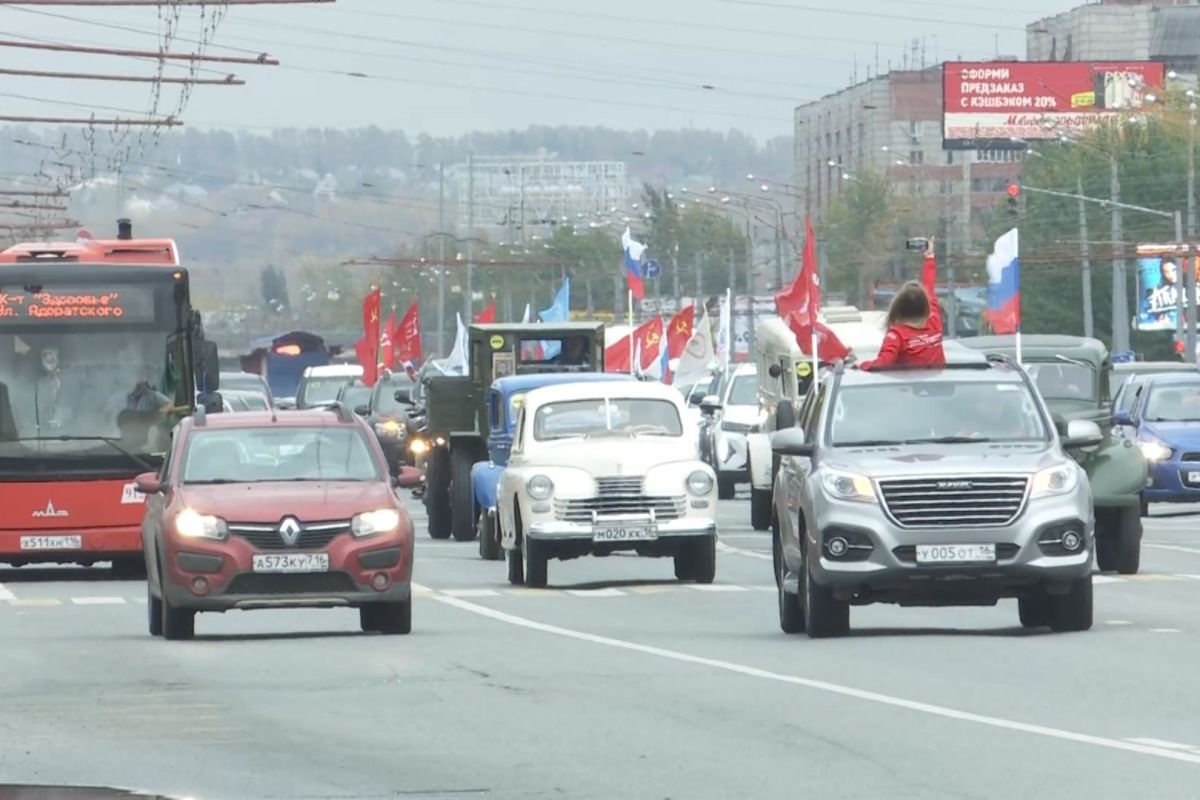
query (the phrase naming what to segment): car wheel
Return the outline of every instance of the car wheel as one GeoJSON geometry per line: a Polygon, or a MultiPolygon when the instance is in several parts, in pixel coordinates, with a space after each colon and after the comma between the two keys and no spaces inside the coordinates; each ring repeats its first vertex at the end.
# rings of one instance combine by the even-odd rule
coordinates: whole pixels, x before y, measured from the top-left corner
{"type": "Polygon", "coordinates": [[[474,449],[464,444],[450,450],[450,485],[449,489],[451,528],[454,539],[461,542],[470,541],[475,537],[475,508],[473,487],[471,481],[471,471],[475,461],[474,449]]]}
{"type": "Polygon", "coordinates": [[[691,580],[691,566],[690,553],[685,546],[681,546],[673,557],[674,565],[674,573],[677,580],[684,581],[691,580]]]}
{"type": "Polygon", "coordinates": [[[131,580],[144,579],[147,574],[145,559],[142,555],[113,558],[112,569],[113,577],[118,580],[131,580]]]}
{"type": "Polygon", "coordinates": [[[386,635],[402,635],[409,634],[412,629],[412,594],[408,598],[402,601],[396,602],[376,603],[373,611],[375,630],[386,635]]]}
{"type": "Polygon", "coordinates": [[[1140,508],[1132,507],[1120,508],[1115,513],[1116,520],[1115,533],[1116,562],[1115,567],[1120,574],[1137,574],[1140,567],[1140,545],[1143,531],[1140,508]]]}
{"type": "Polygon", "coordinates": [[[1049,624],[1049,600],[1047,596],[1039,592],[1030,596],[1018,598],[1018,611],[1021,625],[1026,628],[1035,628],[1044,627],[1049,624]]]}
{"type": "Polygon", "coordinates": [[[524,570],[521,550],[513,549],[507,551],[508,579],[511,585],[520,586],[524,584],[524,570]]]}
{"type": "Polygon", "coordinates": [[[698,584],[710,584],[715,580],[716,564],[716,535],[714,534],[698,540],[685,543],[685,550],[689,555],[689,578],[698,584]]]}
{"type": "Polygon", "coordinates": [[[177,608],[172,605],[165,590],[160,598],[162,636],[168,640],[186,640],[194,637],[195,610],[177,608]]]}
{"type": "Polygon", "coordinates": [[[771,527],[772,506],[772,494],[770,490],[763,490],[752,487],[750,501],[751,525],[754,530],[765,531],[771,527]]]}
{"type": "Polygon", "coordinates": [[[428,530],[431,538],[437,540],[448,539],[451,533],[450,506],[450,484],[449,455],[444,448],[438,448],[431,451],[428,457],[426,467],[426,480],[424,498],[428,519],[428,530]]]}
{"type": "Polygon", "coordinates": [[[1143,498],[1140,499],[1140,513],[1142,517],[1149,517],[1149,506],[1148,502],[1143,498]]]}
{"type": "Polygon", "coordinates": [[[727,477],[718,475],[718,498],[722,500],[730,500],[735,498],[736,490],[736,483],[733,477],[727,477]]]}
{"type": "MultiPolygon", "coordinates": [[[[799,594],[788,593],[784,588],[784,566],[781,554],[776,554],[775,559],[776,566],[775,573],[777,588],[780,626],[784,633],[791,634],[801,633],[805,631],[805,616],[799,594]]],[[[778,542],[773,549],[778,550],[778,542]]]]}
{"type": "Polygon", "coordinates": [[[162,604],[160,599],[154,595],[147,583],[148,630],[150,634],[155,637],[162,636],[162,604]]]}
{"type": "MultiPolygon", "coordinates": [[[[814,579],[807,555],[805,555],[802,573],[803,591],[803,606],[805,630],[810,638],[824,638],[845,635],[849,630],[849,603],[835,599],[831,588],[820,586],[814,579]]],[[[805,546],[802,541],[802,553],[805,546]]]]}
{"type": "Polygon", "coordinates": [[[548,573],[547,558],[545,554],[545,545],[537,541],[526,538],[522,540],[521,553],[523,559],[524,583],[528,588],[545,588],[548,581],[548,573]]]}
{"type": "Polygon", "coordinates": [[[1093,626],[1093,599],[1092,578],[1090,574],[1073,581],[1067,594],[1063,595],[1053,595],[1048,597],[1048,623],[1055,632],[1072,632],[1088,630],[1093,626]]]}
{"type": "Polygon", "coordinates": [[[360,628],[365,633],[376,632],[379,630],[375,604],[361,606],[359,609],[360,621],[360,628]]]}
{"type": "Polygon", "coordinates": [[[479,516],[478,532],[479,538],[479,549],[481,558],[490,561],[494,561],[503,559],[503,553],[497,532],[497,523],[495,514],[488,511],[482,511],[479,516]]]}
{"type": "Polygon", "coordinates": [[[778,521],[776,517],[775,526],[772,535],[772,558],[775,577],[778,585],[779,580],[782,573],[782,557],[781,536],[778,525],[778,521]]]}

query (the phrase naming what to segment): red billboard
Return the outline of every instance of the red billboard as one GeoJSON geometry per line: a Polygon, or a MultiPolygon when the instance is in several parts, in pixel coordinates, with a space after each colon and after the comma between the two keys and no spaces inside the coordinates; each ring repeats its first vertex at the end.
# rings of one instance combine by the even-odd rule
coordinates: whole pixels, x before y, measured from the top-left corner
{"type": "Polygon", "coordinates": [[[943,72],[944,107],[943,134],[945,149],[975,149],[1022,148],[1022,140],[1045,140],[1085,130],[1100,120],[1144,106],[1147,96],[1161,91],[1165,70],[1160,62],[945,62],[943,72]]]}

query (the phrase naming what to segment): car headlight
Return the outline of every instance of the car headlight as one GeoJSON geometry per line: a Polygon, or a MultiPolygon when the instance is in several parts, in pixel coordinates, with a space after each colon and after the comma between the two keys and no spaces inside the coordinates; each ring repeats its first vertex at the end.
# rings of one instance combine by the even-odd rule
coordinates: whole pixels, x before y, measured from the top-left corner
{"type": "Polygon", "coordinates": [[[425,454],[430,449],[427,441],[420,438],[416,438],[411,441],[409,445],[409,449],[414,455],[419,456],[425,454]]]}
{"type": "Polygon", "coordinates": [[[375,423],[374,428],[377,434],[390,438],[395,438],[399,437],[404,427],[398,422],[394,420],[386,420],[382,422],[375,423]]]}
{"type": "Polygon", "coordinates": [[[188,538],[197,538],[224,539],[228,534],[226,523],[221,519],[215,516],[201,514],[191,509],[184,509],[176,515],[174,523],[175,530],[178,535],[188,538]]]}
{"type": "Polygon", "coordinates": [[[867,502],[875,502],[876,498],[871,479],[861,475],[836,471],[826,471],[823,475],[822,482],[826,493],[833,498],[846,501],[867,502]]]}
{"type": "Polygon", "coordinates": [[[1157,462],[1165,460],[1170,457],[1172,450],[1162,443],[1156,440],[1144,440],[1137,443],[1147,461],[1157,462]]]}
{"type": "Polygon", "coordinates": [[[527,492],[532,499],[542,501],[549,499],[553,492],[553,483],[550,478],[544,475],[534,475],[527,481],[526,488],[527,492]]]}
{"type": "Polygon", "coordinates": [[[703,497],[710,494],[713,488],[714,484],[713,478],[706,471],[700,470],[696,470],[689,474],[686,480],[686,487],[688,492],[696,497],[703,497]]]}
{"type": "Polygon", "coordinates": [[[352,519],[351,528],[352,535],[357,538],[364,538],[383,533],[388,533],[395,530],[400,521],[400,515],[395,509],[385,508],[358,514],[352,519]]]}
{"type": "Polygon", "coordinates": [[[1072,466],[1064,465],[1043,470],[1034,475],[1031,493],[1033,497],[1068,493],[1074,489],[1078,480],[1077,472],[1072,466]]]}

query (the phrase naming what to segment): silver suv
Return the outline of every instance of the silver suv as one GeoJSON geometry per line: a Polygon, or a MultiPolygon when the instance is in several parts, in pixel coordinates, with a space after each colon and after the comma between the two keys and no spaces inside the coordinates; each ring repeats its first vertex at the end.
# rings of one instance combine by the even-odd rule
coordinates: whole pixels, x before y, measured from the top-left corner
{"type": "Polygon", "coordinates": [[[1004,358],[972,355],[943,369],[866,372],[840,366],[805,400],[795,427],[772,434],[772,449],[782,460],[772,495],[779,524],[774,551],[781,628],[788,633],[807,631],[810,637],[838,636],[849,630],[849,606],[883,602],[917,606],[994,605],[1000,598],[1018,598],[1021,625],[1073,632],[1092,627],[1093,516],[1087,475],[1065,451],[1098,446],[1102,433],[1093,421],[1072,420],[1061,438],[1046,407],[1023,369],[1004,358]]]}

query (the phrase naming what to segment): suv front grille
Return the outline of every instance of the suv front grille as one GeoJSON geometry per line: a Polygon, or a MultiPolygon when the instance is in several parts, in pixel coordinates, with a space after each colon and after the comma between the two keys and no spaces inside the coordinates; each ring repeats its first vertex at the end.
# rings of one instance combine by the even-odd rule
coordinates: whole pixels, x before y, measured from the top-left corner
{"type": "Polygon", "coordinates": [[[234,576],[225,594],[236,595],[288,595],[355,592],[357,588],[353,580],[348,574],[339,572],[327,573],[284,573],[280,574],[260,573],[245,573],[234,576]]]}
{"type": "Polygon", "coordinates": [[[640,477],[602,477],[597,479],[598,493],[594,498],[565,500],[555,499],[555,512],[557,519],[570,522],[591,523],[594,511],[597,516],[649,515],[652,511],[657,521],[670,521],[682,517],[686,510],[686,500],[684,496],[648,495],[643,494],[643,481],[640,477]]]}
{"type": "Polygon", "coordinates": [[[238,523],[228,523],[228,529],[231,535],[244,539],[257,549],[264,550],[315,550],[324,549],[337,537],[350,532],[351,523],[347,520],[336,521],[301,523],[301,533],[295,544],[289,545],[283,539],[277,525],[238,523]]]}
{"type": "Polygon", "coordinates": [[[1024,477],[976,476],[936,478],[879,480],[879,485],[887,511],[901,527],[999,527],[1011,523],[1021,511],[1026,494],[1028,479],[1024,477]]]}

